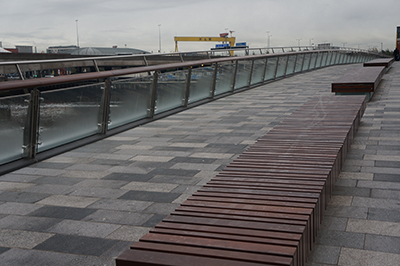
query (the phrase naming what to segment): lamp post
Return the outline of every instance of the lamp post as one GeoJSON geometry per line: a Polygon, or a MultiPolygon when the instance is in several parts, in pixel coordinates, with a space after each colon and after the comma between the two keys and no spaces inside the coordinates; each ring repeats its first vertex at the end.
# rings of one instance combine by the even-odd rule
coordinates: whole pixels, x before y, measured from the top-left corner
{"type": "Polygon", "coordinates": [[[296,39],[298,42],[298,46],[300,46],[300,41],[303,39],[296,39]]]}
{"type": "Polygon", "coordinates": [[[76,28],[77,38],[77,42],[78,54],[79,56],[79,47],[80,49],[79,44],[79,40],[78,25],[78,19],[76,19],[76,28]]]}
{"type": "Polygon", "coordinates": [[[269,31],[265,32],[267,33],[267,48],[271,47],[270,46],[270,37],[273,35],[268,34],[271,32],[269,31]]]}
{"type": "Polygon", "coordinates": [[[161,53],[161,24],[158,25],[159,29],[159,53],[161,53]]]}

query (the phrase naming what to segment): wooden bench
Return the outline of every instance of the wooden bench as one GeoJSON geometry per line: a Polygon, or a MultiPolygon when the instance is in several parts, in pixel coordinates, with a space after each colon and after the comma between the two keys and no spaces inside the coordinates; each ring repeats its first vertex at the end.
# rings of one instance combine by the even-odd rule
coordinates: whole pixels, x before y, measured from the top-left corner
{"type": "Polygon", "coordinates": [[[369,67],[365,67],[354,70],[347,73],[336,81],[332,83],[332,92],[334,92],[338,95],[350,95],[359,94],[366,95],[368,100],[370,99],[377,88],[385,72],[386,66],[371,66],[369,67]]]}
{"type": "Polygon", "coordinates": [[[304,265],[315,240],[326,204],[331,197],[333,188],[366,106],[366,96],[333,96],[325,98],[314,97],[288,117],[240,155],[215,177],[190,197],[166,218],[116,259],[116,266],[139,265],[260,265],[304,265]]]}
{"type": "Polygon", "coordinates": [[[383,66],[387,69],[389,69],[392,64],[393,64],[394,60],[394,58],[378,58],[380,59],[375,59],[364,63],[363,66],[366,67],[370,67],[383,66]]]}

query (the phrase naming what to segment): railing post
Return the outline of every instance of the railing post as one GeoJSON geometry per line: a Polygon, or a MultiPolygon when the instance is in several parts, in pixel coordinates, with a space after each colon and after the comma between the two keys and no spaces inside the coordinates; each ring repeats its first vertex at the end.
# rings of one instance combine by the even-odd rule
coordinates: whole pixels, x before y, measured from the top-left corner
{"type": "Polygon", "coordinates": [[[27,115],[27,119],[24,130],[24,143],[23,141],[24,156],[30,159],[35,158],[36,154],[37,147],[38,141],[39,116],[39,99],[40,91],[36,88],[31,91],[30,95],[28,111],[27,115]]]}
{"type": "Polygon", "coordinates": [[[108,124],[111,122],[109,118],[110,111],[111,91],[111,81],[108,77],[104,83],[104,89],[100,105],[100,113],[99,117],[100,123],[99,121],[100,133],[105,135],[108,129],[108,124]]]}
{"type": "Polygon", "coordinates": [[[286,58],[286,62],[284,74],[283,76],[286,76],[287,70],[289,59],[289,55],[287,55],[286,58]]]}
{"type": "Polygon", "coordinates": [[[277,56],[276,59],[276,63],[273,79],[277,78],[276,77],[279,63],[279,56],[277,56]]]}
{"type": "Polygon", "coordinates": [[[268,57],[266,57],[265,60],[264,69],[262,77],[262,80],[264,83],[265,79],[266,73],[268,61],[268,57]]]}
{"type": "Polygon", "coordinates": [[[215,95],[216,85],[217,79],[218,63],[215,63],[214,66],[214,72],[213,72],[211,88],[210,94],[210,98],[213,99],[215,95]]]}
{"type": "Polygon", "coordinates": [[[319,56],[319,52],[316,52],[316,57],[313,69],[316,69],[317,68],[317,64],[319,56]]]}
{"type": "Polygon", "coordinates": [[[155,113],[156,105],[156,97],[157,87],[158,75],[159,75],[158,71],[155,71],[153,75],[153,79],[151,87],[150,98],[150,100],[148,112],[149,112],[148,115],[149,118],[153,118],[155,113]]]}
{"type": "Polygon", "coordinates": [[[190,89],[191,77],[192,67],[189,67],[188,70],[186,82],[185,91],[185,98],[183,100],[183,106],[186,107],[188,106],[190,93],[190,89]]]}
{"type": "Polygon", "coordinates": [[[233,93],[234,91],[236,81],[236,77],[238,68],[238,60],[236,60],[235,63],[235,68],[233,78],[231,90],[233,93]]]}
{"type": "Polygon", "coordinates": [[[252,76],[254,68],[254,60],[255,62],[254,58],[252,61],[251,59],[251,65],[249,77],[248,84],[247,83],[248,87],[250,87],[252,79],[252,76]]]}
{"type": "Polygon", "coordinates": [[[293,73],[296,73],[296,66],[297,62],[298,54],[296,53],[294,62],[293,73]]]}
{"type": "Polygon", "coordinates": [[[304,63],[306,54],[304,52],[303,54],[303,58],[300,72],[303,72],[304,67],[304,63]]]}

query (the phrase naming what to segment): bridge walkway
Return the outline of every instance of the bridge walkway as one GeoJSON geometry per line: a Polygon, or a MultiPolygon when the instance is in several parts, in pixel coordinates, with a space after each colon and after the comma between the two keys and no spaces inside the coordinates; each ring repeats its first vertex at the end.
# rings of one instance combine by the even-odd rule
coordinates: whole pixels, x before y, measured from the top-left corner
{"type": "MultiPolygon", "coordinates": [[[[147,232],[220,171],[246,148],[315,95],[331,95],[330,84],[349,70],[362,66],[358,64],[330,67],[298,75],[278,81],[188,110],[46,160],[0,177],[0,265],[114,265],[116,257],[147,232]]],[[[400,201],[400,64],[395,62],[369,103],[357,134],[328,206],[313,251],[308,260],[309,265],[395,265],[400,258],[400,213],[398,208],[400,201]]]]}

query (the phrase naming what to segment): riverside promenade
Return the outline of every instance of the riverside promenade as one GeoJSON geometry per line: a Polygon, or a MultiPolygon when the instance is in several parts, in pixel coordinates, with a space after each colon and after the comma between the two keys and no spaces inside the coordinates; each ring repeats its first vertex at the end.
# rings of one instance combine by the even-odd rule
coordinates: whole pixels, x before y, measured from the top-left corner
{"type": "MultiPolygon", "coordinates": [[[[97,142],[51,158],[0,177],[0,265],[114,265],[116,257],[163,219],[188,197],[225,167],[230,161],[313,96],[331,95],[331,83],[351,69],[358,68],[361,64],[329,67],[293,76],[199,106],[127,131],[97,142]]],[[[358,132],[350,150],[327,209],[313,250],[308,260],[308,265],[397,265],[400,260],[400,62],[395,62],[383,79],[378,90],[368,104],[358,132]]]]}

